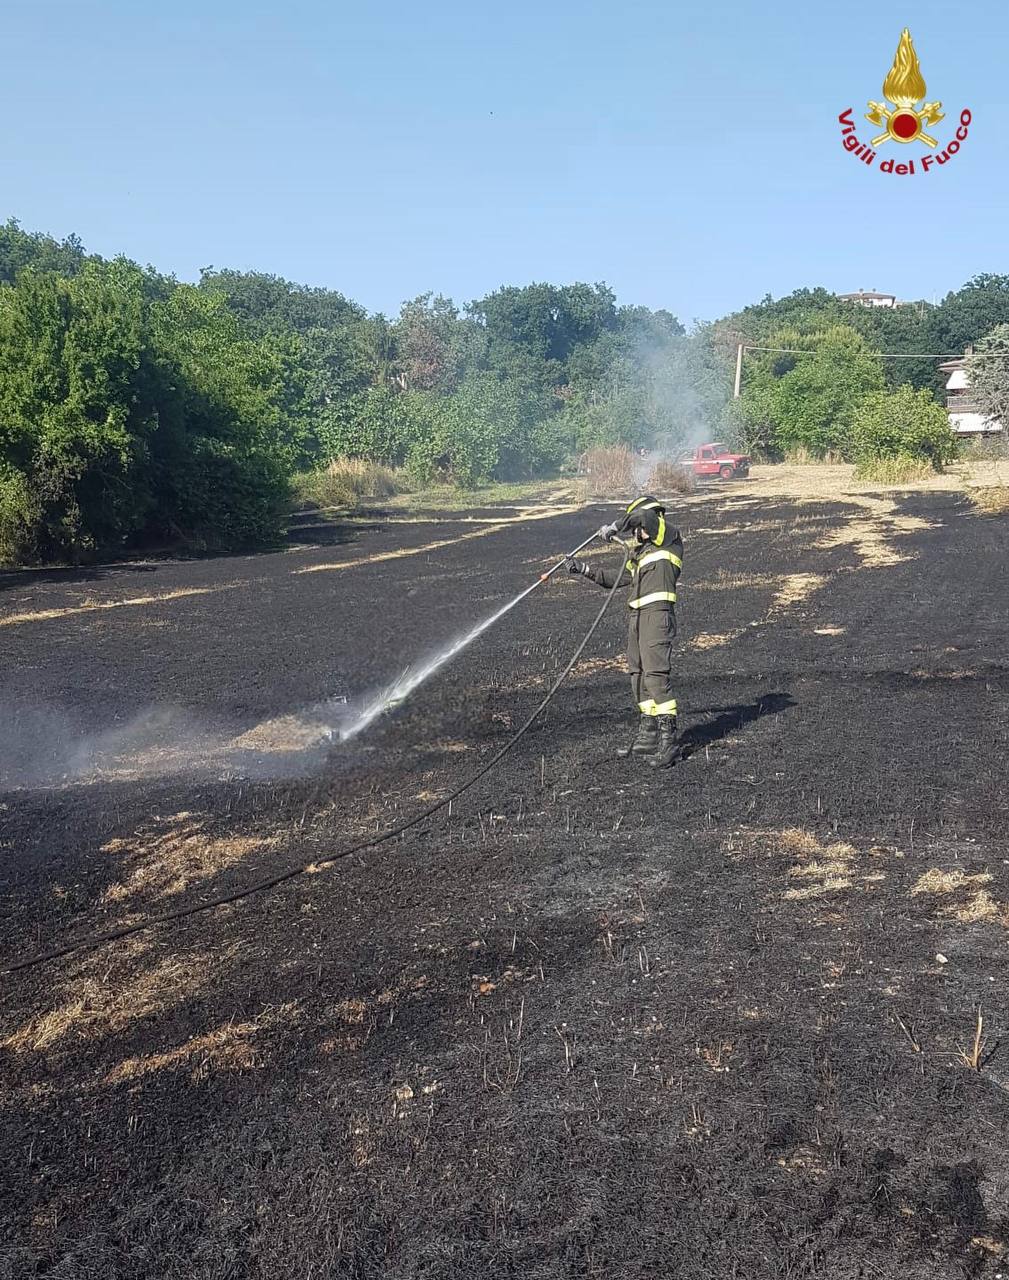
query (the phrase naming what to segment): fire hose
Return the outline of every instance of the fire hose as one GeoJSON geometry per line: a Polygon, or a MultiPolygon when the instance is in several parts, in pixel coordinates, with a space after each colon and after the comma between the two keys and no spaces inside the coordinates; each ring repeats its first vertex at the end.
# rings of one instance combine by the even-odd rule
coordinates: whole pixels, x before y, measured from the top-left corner
{"type": "MultiPolygon", "coordinates": [[[[527,732],[553,699],[563,682],[577,663],[613,600],[621,576],[618,571],[597,614],[570,659],[542,700],[506,743],[484,764],[448,794],[410,818],[386,830],[337,852],[293,867],[253,882],[243,887],[175,910],[154,915],[135,923],[77,939],[48,951],[16,961],[0,971],[4,975],[36,967],[76,952],[91,949],[144,931],[156,925],[165,924],[236,902],[255,894],[271,890],[297,877],[317,870],[387,842],[417,826],[448,806],[497,766],[527,732]]],[[[533,587],[538,586],[549,579],[598,535],[594,533],[542,574],[533,587]]],[[[627,550],[621,542],[621,566],[627,550]]]]}

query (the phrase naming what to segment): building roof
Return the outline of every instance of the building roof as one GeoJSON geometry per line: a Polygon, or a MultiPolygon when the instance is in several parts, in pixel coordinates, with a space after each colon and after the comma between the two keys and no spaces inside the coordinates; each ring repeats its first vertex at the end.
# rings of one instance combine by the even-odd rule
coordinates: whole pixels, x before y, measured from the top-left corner
{"type": "Polygon", "coordinates": [[[862,299],[872,298],[879,299],[895,299],[896,295],[878,292],[870,290],[859,290],[854,292],[835,295],[843,300],[862,299]]]}

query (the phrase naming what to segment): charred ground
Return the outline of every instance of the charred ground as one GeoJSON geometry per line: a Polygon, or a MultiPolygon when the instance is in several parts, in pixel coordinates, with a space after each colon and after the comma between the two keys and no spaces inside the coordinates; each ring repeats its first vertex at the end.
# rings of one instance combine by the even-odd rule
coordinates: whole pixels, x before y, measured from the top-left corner
{"type": "MultiPolygon", "coordinates": [[[[415,835],[256,899],[3,981],[1,1277],[95,1278],[579,1276],[994,1276],[1009,1268],[1009,1075],[1005,959],[1009,930],[1005,524],[948,492],[794,501],[755,498],[743,487],[682,509],[687,561],[680,613],[684,756],[666,775],[611,758],[628,719],[619,604],[539,727],[466,799],[415,835]],[[979,1007],[986,1041],[971,1066],[979,1007]]],[[[296,737],[298,710],[373,687],[502,603],[594,523],[591,510],[508,524],[512,512],[480,513],[489,522],[349,525],[278,555],[8,579],[0,592],[0,649],[10,741],[31,741],[36,781],[0,795],[4,959],[54,940],[191,901],[274,868],[324,855],[411,812],[464,778],[536,704],[602,600],[585,582],[563,582],[538,593],[378,731],[321,759],[296,737]],[[230,741],[282,719],[270,744],[273,777],[228,778],[211,751],[184,771],[186,737],[230,741]],[[61,781],[60,740],[124,733],[118,768],[61,781]],[[156,748],[171,741],[171,773],[160,773],[156,748]]]]}

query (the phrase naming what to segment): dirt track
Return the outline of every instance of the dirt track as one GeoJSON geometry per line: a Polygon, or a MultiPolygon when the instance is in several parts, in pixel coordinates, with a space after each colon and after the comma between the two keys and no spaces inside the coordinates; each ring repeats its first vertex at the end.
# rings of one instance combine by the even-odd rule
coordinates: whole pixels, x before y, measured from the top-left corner
{"type": "MultiPolygon", "coordinates": [[[[488,780],[421,833],[260,898],[3,982],[1,1041],[0,1277],[100,1278],[541,1277],[959,1277],[1009,1274],[1009,1073],[1005,960],[1009,931],[1005,518],[979,516],[955,491],[790,500],[742,486],[682,509],[687,556],[680,611],[685,758],[664,776],[611,758],[630,720],[619,661],[624,616],[615,608],[594,651],[531,734],[488,780]],[[968,1063],[980,1006],[985,1040],[978,1072],[968,1063]]],[[[506,510],[491,525],[414,523],[302,530],[303,545],[278,555],[0,579],[0,665],[9,731],[0,758],[13,789],[0,796],[3,959],[95,927],[144,915],[332,851],[409,813],[468,774],[532,708],[602,602],[588,583],[566,581],[541,592],[366,740],[331,751],[313,734],[313,707],[372,687],[502,603],[597,521],[591,511],[508,525],[506,510]]]]}

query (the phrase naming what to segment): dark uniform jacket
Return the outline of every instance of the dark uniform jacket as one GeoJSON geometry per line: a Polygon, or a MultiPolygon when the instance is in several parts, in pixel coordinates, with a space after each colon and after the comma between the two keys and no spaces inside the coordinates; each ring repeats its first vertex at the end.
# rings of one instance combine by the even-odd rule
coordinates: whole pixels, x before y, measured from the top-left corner
{"type": "MultiPolygon", "coordinates": [[[[619,587],[632,587],[628,603],[631,610],[652,609],[672,610],[675,603],[677,582],[682,568],[683,545],[679,531],[666,525],[664,518],[660,516],[657,538],[636,545],[619,574],[619,587]]],[[[618,571],[590,565],[586,570],[586,576],[604,588],[612,588],[618,571]]]]}

